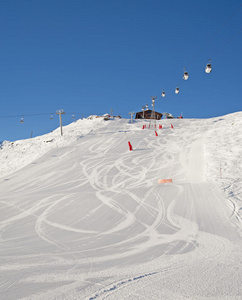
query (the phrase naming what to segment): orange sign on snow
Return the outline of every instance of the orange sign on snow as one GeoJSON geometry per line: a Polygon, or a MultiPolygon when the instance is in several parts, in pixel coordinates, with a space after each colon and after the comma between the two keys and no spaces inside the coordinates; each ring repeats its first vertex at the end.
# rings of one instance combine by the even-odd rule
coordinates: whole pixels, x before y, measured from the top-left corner
{"type": "Polygon", "coordinates": [[[172,183],[172,179],[160,179],[159,178],[158,183],[172,183]]]}

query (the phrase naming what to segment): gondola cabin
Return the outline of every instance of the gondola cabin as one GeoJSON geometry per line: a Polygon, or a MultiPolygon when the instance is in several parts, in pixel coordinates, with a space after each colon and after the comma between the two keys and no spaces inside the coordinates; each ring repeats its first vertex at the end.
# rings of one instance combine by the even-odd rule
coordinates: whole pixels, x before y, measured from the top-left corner
{"type": "Polygon", "coordinates": [[[212,71],[212,67],[210,63],[206,65],[205,71],[206,73],[210,73],[212,71]]]}
{"type": "Polygon", "coordinates": [[[187,80],[189,76],[188,72],[184,72],[183,77],[184,80],[187,80]]]}

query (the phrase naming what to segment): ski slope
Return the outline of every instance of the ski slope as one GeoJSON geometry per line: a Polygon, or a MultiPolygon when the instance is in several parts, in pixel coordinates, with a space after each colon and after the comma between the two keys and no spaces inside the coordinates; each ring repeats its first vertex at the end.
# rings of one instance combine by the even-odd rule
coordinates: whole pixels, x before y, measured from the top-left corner
{"type": "Polygon", "coordinates": [[[157,129],[158,137],[153,129],[141,129],[144,124],[149,125],[149,121],[138,121],[131,125],[126,119],[104,121],[100,119],[81,120],[64,127],[64,135],[60,138],[58,130],[44,136],[12,143],[4,141],[0,154],[1,171],[0,184],[0,299],[84,299],[88,300],[101,299],[113,300],[126,299],[242,299],[242,240],[241,236],[242,186],[242,112],[211,119],[187,119],[161,120],[162,129],[157,129]],[[172,179],[172,183],[158,184],[159,179],[172,179]],[[133,151],[129,151],[128,140],[133,145],[133,151]]]}

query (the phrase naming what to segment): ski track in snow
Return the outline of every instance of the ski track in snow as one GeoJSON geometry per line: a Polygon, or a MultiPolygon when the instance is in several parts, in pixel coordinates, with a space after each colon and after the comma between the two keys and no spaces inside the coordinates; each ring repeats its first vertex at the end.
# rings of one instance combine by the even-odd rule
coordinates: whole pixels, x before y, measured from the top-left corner
{"type": "MultiPolygon", "coordinates": [[[[163,127],[156,137],[152,129],[142,130],[142,120],[130,126],[126,120],[114,120],[94,132],[89,130],[87,135],[72,143],[65,142],[64,147],[54,148],[28,165],[1,180],[0,221],[1,265],[0,294],[3,299],[202,299],[209,297],[213,299],[239,299],[242,293],[240,280],[241,276],[241,163],[235,164],[233,158],[228,159],[227,152],[234,151],[236,160],[241,157],[241,149],[232,141],[229,149],[224,140],[229,137],[229,128],[224,133],[224,122],[229,126],[233,118],[228,115],[221,120],[218,118],[206,120],[172,120],[175,129],[170,129],[170,120],[162,120],[163,127]],[[172,178],[174,183],[159,185],[158,179],[172,178]],[[128,152],[128,139],[132,143],[134,151],[128,152]]],[[[238,143],[242,141],[239,116],[236,126],[240,133],[236,135],[238,143]]]]}

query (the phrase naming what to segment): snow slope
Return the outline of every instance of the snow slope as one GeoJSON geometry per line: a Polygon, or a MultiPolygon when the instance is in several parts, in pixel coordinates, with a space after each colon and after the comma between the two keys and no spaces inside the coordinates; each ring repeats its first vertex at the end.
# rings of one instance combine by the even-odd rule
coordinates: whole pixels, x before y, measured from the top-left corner
{"type": "Polygon", "coordinates": [[[0,144],[0,161],[1,163],[0,176],[5,176],[12,173],[17,170],[27,165],[33,161],[37,159],[46,153],[53,148],[62,147],[66,146],[76,141],[91,132],[103,127],[108,124],[102,118],[94,118],[79,120],[68,125],[63,128],[64,134],[62,137],[60,134],[60,128],[59,128],[48,134],[30,139],[26,140],[21,140],[13,142],[5,141],[0,144]]]}
{"type": "Polygon", "coordinates": [[[241,219],[242,141],[242,112],[206,120],[187,119],[161,120],[162,129],[157,129],[158,137],[153,129],[142,129],[143,124],[150,124],[146,121],[140,121],[130,125],[127,120],[81,120],[64,128],[64,136],[59,138],[54,134],[11,144],[5,142],[0,153],[1,172],[0,185],[1,196],[0,205],[0,299],[208,299],[241,299],[242,257],[241,219]],[[172,179],[173,183],[159,184],[158,179],[172,179]],[[133,145],[134,151],[128,151],[128,140],[133,145]]]}

